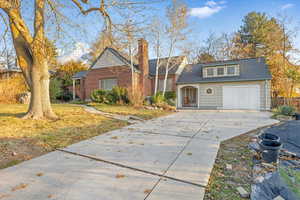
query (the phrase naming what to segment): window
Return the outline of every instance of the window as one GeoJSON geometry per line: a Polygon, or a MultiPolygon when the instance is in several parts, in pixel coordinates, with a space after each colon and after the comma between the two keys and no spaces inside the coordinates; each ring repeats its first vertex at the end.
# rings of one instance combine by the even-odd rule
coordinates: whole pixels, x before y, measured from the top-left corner
{"type": "Polygon", "coordinates": [[[224,68],[224,67],[220,68],[217,68],[217,75],[219,76],[223,76],[225,71],[224,68]]]}
{"type": "Polygon", "coordinates": [[[204,77],[215,77],[232,76],[238,76],[239,74],[239,65],[235,64],[231,65],[226,65],[222,66],[208,67],[203,68],[203,73],[204,77]]]}
{"type": "MultiPolygon", "coordinates": [[[[173,80],[172,78],[168,78],[167,80],[166,91],[172,91],[173,80]]],[[[164,79],[159,79],[158,84],[158,91],[163,91],[164,85],[164,79]]]]}
{"type": "Polygon", "coordinates": [[[212,95],[213,93],[213,89],[211,88],[207,88],[205,92],[206,92],[207,95],[212,95]]]}
{"type": "Polygon", "coordinates": [[[100,85],[100,88],[104,90],[112,90],[113,88],[113,87],[117,86],[117,79],[103,79],[99,81],[100,85]]]}
{"type": "Polygon", "coordinates": [[[207,68],[206,70],[208,78],[209,77],[215,76],[214,75],[214,68],[207,68]]]}
{"type": "Polygon", "coordinates": [[[228,66],[227,69],[227,75],[235,75],[235,71],[236,71],[234,66],[228,66]]]}

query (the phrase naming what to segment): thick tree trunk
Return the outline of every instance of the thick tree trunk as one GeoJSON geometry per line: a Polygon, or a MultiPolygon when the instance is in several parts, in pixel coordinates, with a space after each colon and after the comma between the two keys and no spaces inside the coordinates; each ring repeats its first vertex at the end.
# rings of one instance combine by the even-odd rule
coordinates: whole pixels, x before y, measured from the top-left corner
{"type": "Polygon", "coordinates": [[[34,63],[32,67],[31,74],[32,83],[30,88],[31,94],[30,105],[28,110],[24,118],[41,119],[43,118],[43,112],[41,98],[42,94],[41,93],[40,74],[40,66],[37,64],[39,63],[34,63]]]}
{"type": "Polygon", "coordinates": [[[50,97],[49,92],[50,77],[49,76],[48,65],[46,60],[44,60],[43,64],[42,62],[41,73],[41,77],[40,81],[41,87],[40,89],[42,94],[41,98],[43,114],[44,116],[45,117],[49,119],[57,119],[57,117],[53,111],[51,105],[50,97]]]}
{"type": "Polygon", "coordinates": [[[53,111],[51,105],[49,91],[49,85],[50,81],[49,78],[49,74],[46,60],[39,62],[44,59],[39,58],[36,63],[35,61],[33,65],[32,64],[31,77],[32,81],[30,89],[31,93],[31,96],[29,108],[24,118],[41,119],[45,118],[48,119],[57,119],[57,117],[53,111]]]}

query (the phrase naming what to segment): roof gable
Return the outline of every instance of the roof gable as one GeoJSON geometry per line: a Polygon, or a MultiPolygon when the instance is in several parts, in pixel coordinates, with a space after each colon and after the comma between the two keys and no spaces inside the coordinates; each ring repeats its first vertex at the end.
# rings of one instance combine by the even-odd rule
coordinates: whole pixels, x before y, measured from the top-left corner
{"type": "Polygon", "coordinates": [[[111,48],[106,48],[100,55],[93,64],[92,63],[91,69],[96,69],[108,67],[119,66],[130,65],[130,62],[117,51],[111,48]]]}

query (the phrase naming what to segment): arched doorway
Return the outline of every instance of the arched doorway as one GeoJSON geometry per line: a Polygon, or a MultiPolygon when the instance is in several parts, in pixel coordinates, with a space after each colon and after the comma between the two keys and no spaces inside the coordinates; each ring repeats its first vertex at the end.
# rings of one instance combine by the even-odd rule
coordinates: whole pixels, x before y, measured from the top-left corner
{"type": "Polygon", "coordinates": [[[185,107],[197,107],[197,98],[198,100],[197,95],[198,97],[197,92],[197,88],[191,86],[187,86],[182,88],[181,87],[182,101],[182,106],[185,107]]]}

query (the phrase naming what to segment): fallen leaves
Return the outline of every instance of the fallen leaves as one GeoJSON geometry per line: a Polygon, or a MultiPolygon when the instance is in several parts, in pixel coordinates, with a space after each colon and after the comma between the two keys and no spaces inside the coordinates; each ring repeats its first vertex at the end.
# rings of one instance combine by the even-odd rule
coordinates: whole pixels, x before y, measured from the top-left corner
{"type": "Polygon", "coordinates": [[[40,176],[39,177],[44,175],[42,174],[44,173],[37,173],[36,176],[40,176]]]}
{"type": "Polygon", "coordinates": [[[3,199],[11,196],[12,195],[4,194],[0,194],[0,199],[3,199]]]}
{"type": "Polygon", "coordinates": [[[125,175],[121,174],[117,174],[115,177],[118,179],[125,178],[125,175]]]}
{"type": "Polygon", "coordinates": [[[147,189],[143,191],[145,192],[143,193],[147,194],[151,193],[152,190],[151,189],[147,189]]]}
{"type": "Polygon", "coordinates": [[[12,192],[19,190],[24,189],[29,185],[27,184],[22,183],[16,186],[11,189],[12,192]]]}

